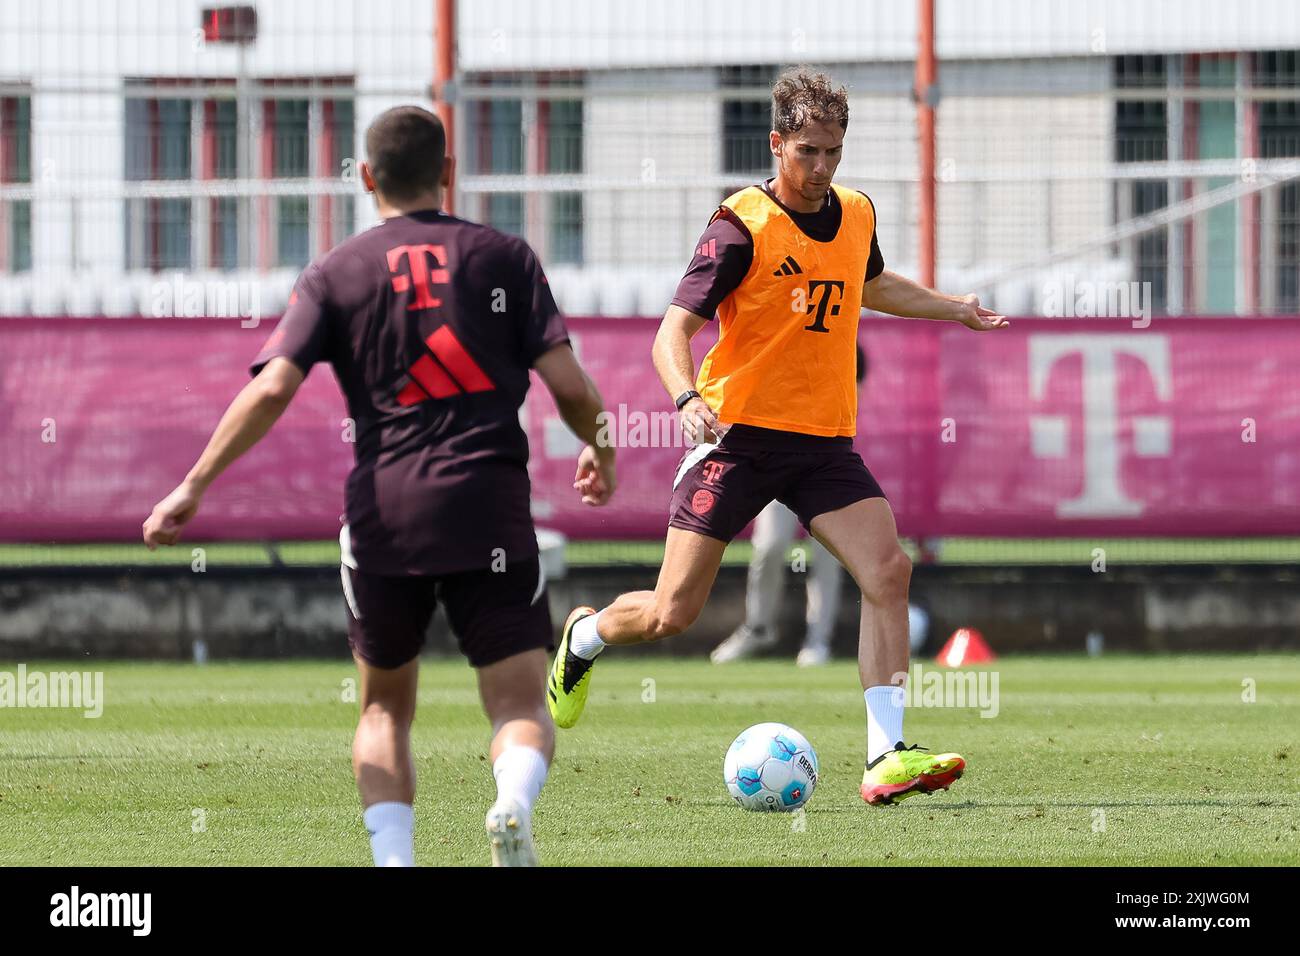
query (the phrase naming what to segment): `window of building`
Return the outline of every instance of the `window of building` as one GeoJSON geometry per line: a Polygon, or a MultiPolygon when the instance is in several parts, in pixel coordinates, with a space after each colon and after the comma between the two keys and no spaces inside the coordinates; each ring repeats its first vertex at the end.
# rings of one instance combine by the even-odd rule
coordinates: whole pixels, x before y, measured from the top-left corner
{"type": "Polygon", "coordinates": [[[546,171],[552,173],[581,173],[583,169],[583,102],[575,98],[539,102],[540,120],[544,123],[547,137],[547,159],[546,171]]]}
{"type": "MultiPolygon", "coordinates": [[[[191,132],[192,111],[190,99],[132,96],[125,102],[125,177],[128,182],[164,183],[192,179],[191,132]]],[[[190,268],[192,243],[191,203],[188,198],[164,195],[132,197],[126,201],[125,230],[125,249],[128,268],[158,270],[190,268]]]]}
{"type": "Polygon", "coordinates": [[[242,108],[230,94],[233,79],[207,79],[190,81],[133,80],[125,105],[125,169],[127,182],[148,183],[147,194],[126,199],[124,220],[127,267],[133,269],[299,267],[353,233],[355,214],[355,197],[309,190],[306,181],[317,178],[339,180],[355,146],[355,111],[351,96],[331,93],[331,87],[352,87],[349,79],[261,80],[264,88],[287,84],[311,88],[305,96],[252,96],[242,108]],[[302,193],[250,199],[212,194],[203,183],[240,179],[303,180],[302,193]],[[166,96],[169,86],[223,87],[210,95],[166,96]],[[254,134],[249,111],[258,111],[260,132],[254,134]]]}
{"type": "MultiPolygon", "coordinates": [[[[309,146],[311,137],[309,126],[310,102],[305,99],[274,99],[266,101],[265,110],[269,131],[270,158],[271,176],[276,179],[307,179],[310,175],[309,146]]],[[[276,264],[286,267],[303,267],[310,261],[310,236],[309,199],[303,196],[280,196],[276,201],[276,264]]]]}
{"type": "Polygon", "coordinates": [[[501,192],[488,194],[486,203],[484,221],[493,227],[507,233],[523,237],[525,230],[524,195],[518,192],[501,192]]]}
{"type": "MultiPolygon", "coordinates": [[[[491,94],[472,97],[463,110],[467,125],[463,167],[474,177],[579,176],[584,172],[584,101],[571,93],[584,82],[580,73],[547,73],[543,74],[484,74],[473,77],[472,86],[489,88],[491,94]],[[510,95],[511,87],[536,87],[536,98],[510,95]],[[550,88],[568,95],[547,96],[550,88]]],[[[468,213],[497,229],[536,240],[539,252],[548,263],[578,264],[583,261],[584,199],[580,189],[538,190],[528,197],[522,192],[488,187],[472,198],[468,213]]]]}
{"type": "MultiPolygon", "coordinates": [[[[1168,155],[1168,111],[1164,94],[1167,82],[1165,56],[1122,56],[1115,59],[1115,86],[1121,89],[1140,88],[1159,89],[1159,98],[1145,99],[1117,98],[1114,129],[1115,159],[1118,163],[1164,162],[1168,155]]],[[[1131,245],[1136,279],[1150,289],[1152,310],[1164,312],[1167,304],[1168,254],[1168,230],[1157,229],[1139,236],[1131,245]]],[[[1125,220],[1156,212],[1168,204],[1168,182],[1164,178],[1148,180],[1117,180],[1115,186],[1116,219],[1125,220]]]]}
{"type": "MultiPolygon", "coordinates": [[[[31,182],[31,97],[2,97],[0,101],[0,184],[27,184],[31,182]]],[[[15,273],[29,271],[32,265],[31,203],[29,199],[14,199],[0,202],[0,272],[15,273]]]]}
{"type": "MultiPolygon", "coordinates": [[[[340,98],[326,101],[322,104],[323,114],[325,167],[320,174],[336,179],[344,175],[346,162],[355,161],[355,106],[351,99],[340,98]]],[[[322,196],[322,218],[326,231],[321,243],[323,248],[330,248],[352,234],[355,228],[355,195],[322,196]]]]}
{"type": "Polygon", "coordinates": [[[549,227],[547,258],[551,263],[573,264],[580,265],[583,261],[583,198],[581,192],[560,192],[550,194],[548,215],[549,227]]]}
{"type": "MultiPolygon", "coordinates": [[[[584,115],[583,102],[578,99],[540,100],[538,122],[546,138],[545,174],[579,174],[583,172],[583,129],[584,115]]],[[[577,265],[583,263],[583,194],[577,191],[567,191],[547,194],[547,238],[546,257],[550,263],[577,265]]]]}
{"type": "MultiPolygon", "coordinates": [[[[203,166],[200,178],[228,180],[238,177],[239,133],[236,102],[232,99],[210,99],[203,102],[203,166]]],[[[241,201],[233,197],[215,197],[207,200],[210,221],[209,244],[209,265],[215,269],[232,270],[239,267],[239,225],[241,213],[241,201]]]]}
{"type": "MultiPolygon", "coordinates": [[[[470,105],[469,168],[474,175],[521,175],[525,172],[524,158],[523,99],[493,97],[479,100],[470,105]]],[[[503,231],[522,236],[525,230],[524,197],[520,192],[489,192],[482,198],[480,216],[485,223],[503,231]]],[[[484,86],[498,87],[518,86],[523,77],[484,76],[479,80],[484,86]]]]}
{"type": "MultiPolygon", "coordinates": [[[[1263,196],[1268,213],[1261,217],[1262,260],[1269,265],[1263,270],[1264,299],[1274,311],[1291,313],[1300,312],[1300,182],[1292,180],[1274,188],[1271,196],[1263,196]]],[[[1300,93],[1291,98],[1263,100],[1258,107],[1258,154],[1262,160],[1300,157],[1300,93]]],[[[1300,54],[1296,51],[1269,51],[1255,54],[1255,85],[1271,90],[1300,87],[1300,54]]]]}
{"type": "Polygon", "coordinates": [[[774,79],[775,68],[768,66],[734,66],[720,68],[719,82],[723,90],[748,90],[752,97],[740,98],[724,98],[722,103],[723,161],[722,172],[767,176],[772,166],[770,135],[772,124],[770,95],[767,91],[774,79]]]}

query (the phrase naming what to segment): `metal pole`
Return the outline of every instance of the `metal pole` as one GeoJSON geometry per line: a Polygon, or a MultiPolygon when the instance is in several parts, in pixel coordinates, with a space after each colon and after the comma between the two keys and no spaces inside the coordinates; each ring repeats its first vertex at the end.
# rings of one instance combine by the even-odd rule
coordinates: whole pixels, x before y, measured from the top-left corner
{"type": "MultiPolygon", "coordinates": [[[[1256,314],[1259,309],[1259,220],[1260,198],[1257,193],[1243,198],[1238,207],[1238,227],[1241,246],[1238,257],[1236,308],[1239,315],[1256,314]]],[[[1252,71],[1252,53],[1239,51],[1236,56],[1236,83],[1235,122],[1236,154],[1241,162],[1242,179],[1253,179],[1257,174],[1253,167],[1257,153],[1258,127],[1257,104],[1248,98],[1249,88],[1255,83],[1252,71]]]]}
{"type": "MultiPolygon", "coordinates": [[[[936,250],[935,107],[938,101],[937,68],[934,44],[935,0],[918,0],[918,45],[916,61],[914,94],[917,104],[917,126],[920,165],[918,259],[921,283],[930,289],[936,285],[936,250]]],[[[927,423],[937,426],[940,420],[940,382],[939,337],[936,330],[927,330],[918,369],[925,393],[927,423]]],[[[937,443],[928,442],[918,456],[918,496],[932,533],[938,514],[939,470],[937,443]]],[[[925,564],[937,559],[931,543],[923,538],[918,541],[920,560],[925,564]]]]}
{"type": "MultiPolygon", "coordinates": [[[[446,152],[448,156],[454,156],[455,126],[455,110],[452,100],[454,95],[455,59],[455,0],[435,0],[435,70],[433,92],[435,110],[444,125],[446,140],[446,152]]],[[[446,213],[454,213],[454,182],[453,189],[448,190],[443,202],[446,213]]]]}
{"type": "Polygon", "coordinates": [[[915,96],[917,104],[917,122],[920,168],[918,257],[921,283],[930,288],[935,287],[936,249],[935,109],[938,101],[937,62],[935,51],[935,0],[918,0],[918,47],[915,72],[915,96]]]}
{"type": "MultiPolygon", "coordinates": [[[[1167,228],[1168,263],[1166,269],[1166,310],[1170,316],[1180,316],[1184,311],[1185,254],[1186,231],[1182,222],[1173,222],[1167,228]]],[[[1183,96],[1178,95],[1169,97],[1166,156],[1171,162],[1184,160],[1185,129],[1184,122],[1185,113],[1183,96]]],[[[1168,58],[1167,86],[1169,92],[1181,93],[1184,81],[1181,56],[1172,56],[1168,58]]],[[[1183,199],[1183,179],[1171,176],[1166,181],[1166,205],[1172,206],[1183,199]]]]}

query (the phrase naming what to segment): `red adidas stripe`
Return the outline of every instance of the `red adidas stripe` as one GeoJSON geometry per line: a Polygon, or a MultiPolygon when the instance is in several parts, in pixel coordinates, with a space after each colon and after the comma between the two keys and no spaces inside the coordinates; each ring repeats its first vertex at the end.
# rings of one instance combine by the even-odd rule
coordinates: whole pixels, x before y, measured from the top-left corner
{"type": "Polygon", "coordinates": [[[407,373],[414,379],[403,387],[396,398],[403,407],[417,404],[429,398],[442,399],[467,392],[474,393],[495,390],[495,384],[464,348],[449,326],[442,326],[425,340],[425,346],[434,354],[422,356],[407,373]]]}
{"type": "Polygon", "coordinates": [[[409,383],[399,392],[398,403],[404,406],[414,405],[429,398],[444,398],[458,394],[462,391],[452,379],[429,355],[420,358],[408,372],[415,381],[409,383]]]}
{"type": "Polygon", "coordinates": [[[470,393],[494,390],[495,384],[468,353],[452,331],[449,326],[443,326],[433,333],[426,341],[427,346],[461,386],[470,393]]]}

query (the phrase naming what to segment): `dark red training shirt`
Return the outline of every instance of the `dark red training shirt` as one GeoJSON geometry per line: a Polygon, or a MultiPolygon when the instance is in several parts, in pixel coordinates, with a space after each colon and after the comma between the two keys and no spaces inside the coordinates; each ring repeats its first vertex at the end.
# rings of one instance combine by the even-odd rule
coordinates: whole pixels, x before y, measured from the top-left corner
{"type": "Polygon", "coordinates": [[[527,442],[518,414],[529,385],[529,369],[541,354],[568,341],[567,331],[535,254],[524,241],[479,224],[430,211],[392,218],[346,241],[307,267],[299,278],[285,315],[251,366],[254,375],[275,356],[291,360],[306,374],[318,360],[332,364],[356,426],[355,465],[347,480],[345,498],[352,553],[357,569],[377,575],[434,575],[489,567],[497,557],[527,559],[538,552],[531,516],[527,442]]]}
{"type": "MultiPolygon", "coordinates": [[[[696,253],[678,287],[671,303],[707,319],[712,319],[720,303],[739,286],[750,268],[753,256],[753,242],[748,230],[735,216],[728,211],[714,217],[696,245],[695,249],[708,248],[711,255],[696,253]]],[[[819,211],[808,213],[795,211],[777,199],[768,180],[760,186],[809,238],[819,242],[830,242],[837,236],[842,220],[842,207],[833,189],[828,191],[827,201],[819,211]]],[[[864,282],[879,276],[884,270],[884,260],[874,232],[864,282]]]]}

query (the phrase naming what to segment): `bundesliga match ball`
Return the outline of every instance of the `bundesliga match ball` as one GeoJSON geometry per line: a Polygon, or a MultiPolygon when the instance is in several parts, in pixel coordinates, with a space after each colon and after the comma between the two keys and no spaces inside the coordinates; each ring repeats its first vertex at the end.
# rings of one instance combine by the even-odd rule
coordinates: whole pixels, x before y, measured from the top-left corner
{"type": "Polygon", "coordinates": [[[742,732],[727,751],[724,763],[724,779],[728,790],[738,804],[748,810],[790,812],[802,807],[811,796],[818,780],[818,760],[813,748],[805,737],[793,728],[783,724],[770,722],[756,725],[742,732]]]}

